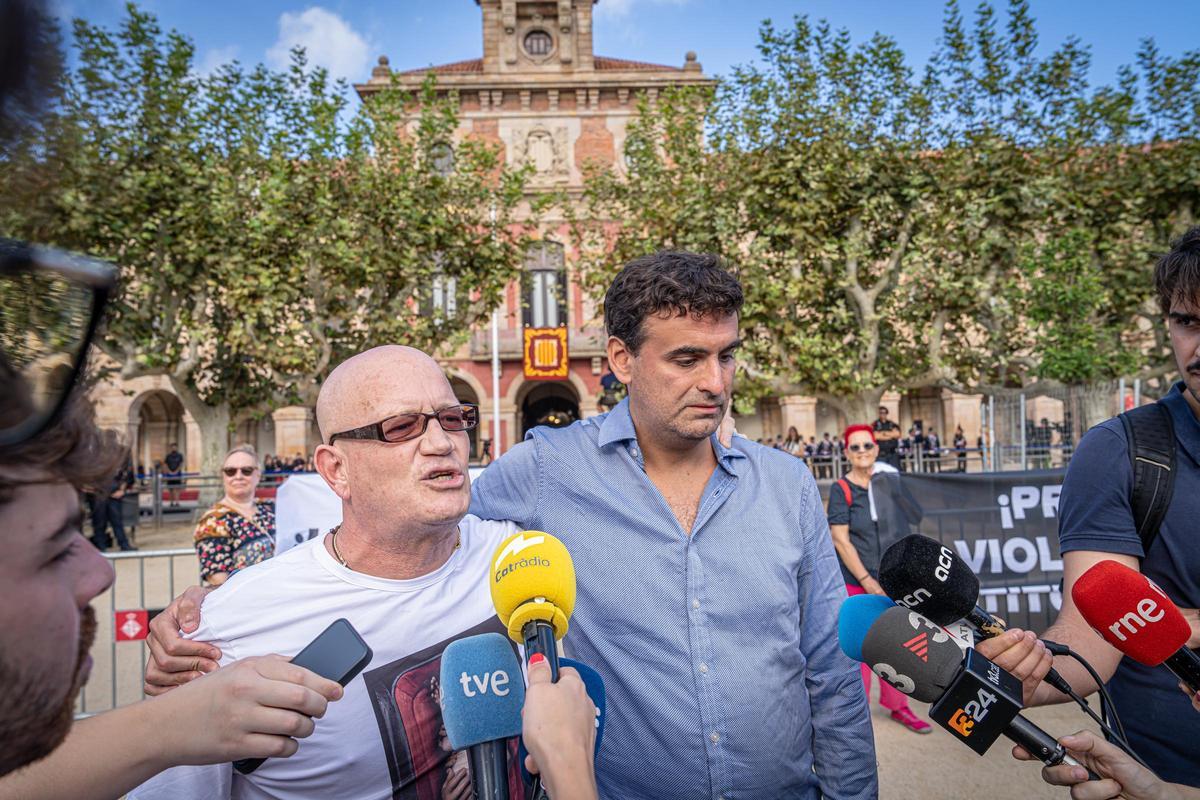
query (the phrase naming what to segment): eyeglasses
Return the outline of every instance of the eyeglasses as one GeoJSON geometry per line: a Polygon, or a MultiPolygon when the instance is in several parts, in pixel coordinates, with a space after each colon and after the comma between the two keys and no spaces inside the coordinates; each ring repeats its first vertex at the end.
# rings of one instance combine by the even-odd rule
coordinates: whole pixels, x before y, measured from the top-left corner
{"type": "Polygon", "coordinates": [[[240,471],[242,475],[247,477],[253,474],[259,468],[255,467],[228,467],[223,468],[223,472],[226,477],[233,477],[240,471]]]}
{"type": "Polygon", "coordinates": [[[114,288],[116,272],[111,265],[88,257],[0,238],[0,419],[0,446],[11,445],[33,437],[53,423],[61,413],[83,368],[91,343],[101,319],[108,294],[114,288]]]}
{"type": "Polygon", "coordinates": [[[406,441],[420,437],[425,433],[429,420],[436,417],[444,432],[461,432],[471,430],[478,425],[478,406],[465,404],[446,408],[430,413],[419,412],[397,415],[384,420],[354,429],[333,434],[329,439],[329,445],[339,439],[368,440],[395,443],[406,441]]]}
{"type": "Polygon", "coordinates": [[[875,445],[872,441],[860,444],[852,444],[847,448],[852,452],[869,452],[875,448],[875,445]]]}

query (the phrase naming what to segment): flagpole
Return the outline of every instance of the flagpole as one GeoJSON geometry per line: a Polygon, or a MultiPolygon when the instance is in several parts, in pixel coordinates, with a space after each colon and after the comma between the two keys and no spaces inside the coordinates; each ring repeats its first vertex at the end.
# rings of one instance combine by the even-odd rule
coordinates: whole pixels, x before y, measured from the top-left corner
{"type": "MultiPolygon", "coordinates": [[[[499,319],[500,309],[499,305],[492,311],[491,328],[492,395],[493,405],[493,439],[492,456],[493,460],[501,455],[500,389],[501,366],[499,354],[499,319]]],[[[495,234],[496,208],[493,202],[490,211],[493,237],[495,234]]],[[[507,296],[506,292],[502,297],[501,304],[507,296]]]]}

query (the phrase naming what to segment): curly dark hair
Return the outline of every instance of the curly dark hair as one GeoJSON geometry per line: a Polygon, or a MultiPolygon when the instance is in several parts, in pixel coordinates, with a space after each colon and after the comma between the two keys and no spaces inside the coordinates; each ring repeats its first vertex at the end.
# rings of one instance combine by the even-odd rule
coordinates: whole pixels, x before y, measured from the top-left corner
{"type": "Polygon", "coordinates": [[[1195,304],[1200,296],[1200,226],[1194,226],[1172,243],[1171,250],[1159,258],[1154,271],[1154,283],[1163,315],[1169,314],[1172,301],[1183,300],[1195,304]]]}
{"type": "Polygon", "coordinates": [[[661,251],[631,261],[622,268],[607,291],[604,303],[604,317],[607,333],[620,339],[632,353],[636,354],[645,339],[643,322],[647,316],[670,312],[678,316],[691,315],[698,318],[711,314],[727,315],[739,313],[745,299],[740,283],[725,267],[721,259],[714,255],[674,251],[661,251]]]}
{"type": "Polygon", "coordinates": [[[20,443],[0,448],[0,462],[7,470],[30,468],[33,474],[27,479],[17,478],[10,471],[0,472],[0,503],[8,503],[17,487],[31,483],[66,481],[81,491],[105,485],[119,470],[125,455],[115,431],[99,429],[94,420],[94,410],[89,400],[83,394],[75,394],[56,423],[34,437],[20,443]]]}

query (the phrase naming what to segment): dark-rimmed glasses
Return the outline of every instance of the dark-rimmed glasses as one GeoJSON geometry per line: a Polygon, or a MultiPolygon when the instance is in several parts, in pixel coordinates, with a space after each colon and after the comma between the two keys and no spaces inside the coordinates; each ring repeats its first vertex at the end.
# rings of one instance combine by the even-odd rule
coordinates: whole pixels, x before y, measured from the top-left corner
{"type": "Polygon", "coordinates": [[[875,448],[875,443],[871,442],[867,442],[860,444],[857,443],[849,445],[848,449],[852,452],[869,452],[875,448]]]}
{"type": "Polygon", "coordinates": [[[257,467],[225,467],[222,471],[226,477],[233,477],[240,471],[243,476],[248,477],[254,473],[257,469],[257,467]]]}
{"type": "Polygon", "coordinates": [[[435,417],[445,432],[461,432],[471,430],[478,425],[478,407],[469,403],[446,408],[430,413],[417,412],[397,415],[375,423],[330,435],[329,444],[333,444],[337,439],[350,439],[378,441],[392,443],[402,442],[420,437],[425,433],[429,421],[435,417]]]}

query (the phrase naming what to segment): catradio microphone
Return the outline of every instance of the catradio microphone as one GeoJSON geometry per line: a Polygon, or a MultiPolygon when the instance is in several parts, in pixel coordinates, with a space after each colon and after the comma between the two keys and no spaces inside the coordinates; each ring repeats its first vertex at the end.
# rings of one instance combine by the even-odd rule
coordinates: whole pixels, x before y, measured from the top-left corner
{"type": "Polygon", "coordinates": [[[498,633],[487,633],[454,641],[445,648],[441,658],[440,681],[442,717],[450,744],[456,750],[466,750],[474,797],[480,800],[510,800],[507,739],[520,735],[522,726],[521,710],[524,704],[525,688],[519,662],[510,643],[498,633]]]}
{"type": "MultiPolygon", "coordinates": [[[[957,620],[964,620],[977,630],[983,639],[1002,635],[1007,629],[1003,623],[978,605],[980,584],[978,578],[964,561],[937,540],[918,534],[910,534],[892,545],[882,556],[879,582],[886,593],[898,603],[914,610],[939,625],[950,625],[957,620]]],[[[1072,688],[1053,667],[1043,680],[1065,694],[1073,694],[1072,688]]]]}
{"type": "Polygon", "coordinates": [[[1073,585],[1071,594],[1075,605],[1085,619],[1109,644],[1136,661],[1147,666],[1164,665],[1194,691],[1200,691],[1200,655],[1186,646],[1191,634],[1191,627],[1177,607],[1160,588],[1139,572],[1115,561],[1103,560],[1092,566],[1073,585]]]}
{"type": "Polygon", "coordinates": [[[929,717],[979,754],[983,754],[1002,734],[1048,765],[1079,765],[1055,739],[1018,713],[1022,708],[1022,687],[1017,679],[971,648],[964,655],[949,633],[921,614],[903,607],[896,607],[882,612],[867,632],[860,646],[864,662],[882,679],[903,693],[930,704],[929,717]]]}
{"type": "Polygon", "coordinates": [[[571,556],[562,542],[550,534],[538,531],[522,531],[510,537],[502,543],[494,556],[490,583],[492,599],[499,618],[514,641],[524,645],[526,659],[534,653],[542,653],[549,663],[553,680],[557,682],[559,662],[555,642],[566,634],[576,595],[576,580],[571,556]]]}

